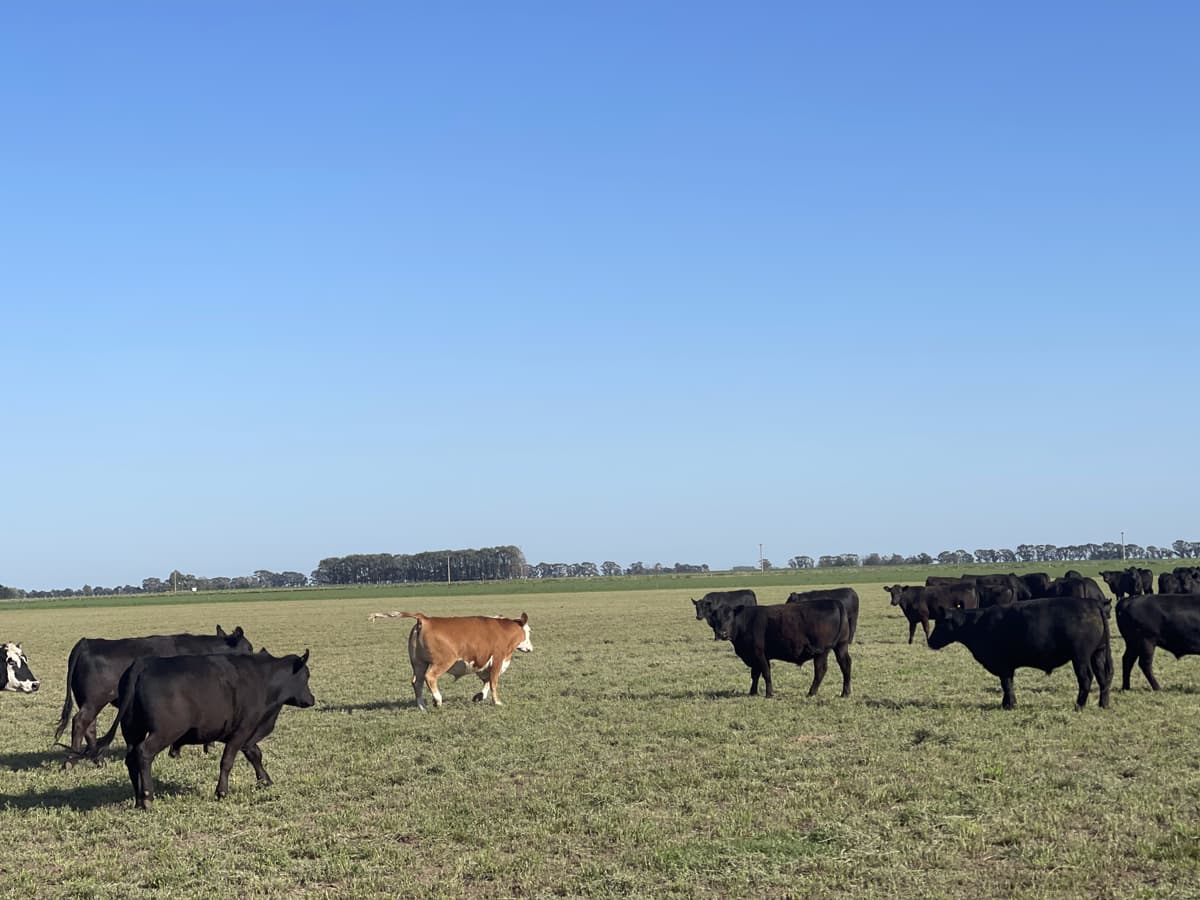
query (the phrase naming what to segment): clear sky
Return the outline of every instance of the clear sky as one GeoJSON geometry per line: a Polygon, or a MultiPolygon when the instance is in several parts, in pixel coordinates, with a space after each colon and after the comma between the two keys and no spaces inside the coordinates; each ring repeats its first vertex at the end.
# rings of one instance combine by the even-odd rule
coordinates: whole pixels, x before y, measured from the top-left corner
{"type": "Polygon", "coordinates": [[[3,365],[0,583],[30,589],[135,583],[177,569],[207,577],[314,568],[322,556],[518,544],[531,562],[706,563],[715,568],[804,554],[937,551],[1120,539],[1151,545],[1200,539],[1195,344],[1200,327],[1200,59],[1197,3],[604,3],[239,2],[10,4],[0,8],[0,359],[3,365]]]}

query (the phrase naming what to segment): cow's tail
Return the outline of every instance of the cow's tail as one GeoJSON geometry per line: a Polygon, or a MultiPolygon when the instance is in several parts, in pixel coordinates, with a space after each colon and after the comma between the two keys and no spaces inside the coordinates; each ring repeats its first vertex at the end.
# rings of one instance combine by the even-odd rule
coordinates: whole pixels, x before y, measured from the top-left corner
{"type": "Polygon", "coordinates": [[[373,623],[376,619],[393,617],[414,618],[421,622],[425,621],[426,617],[423,613],[417,613],[401,611],[392,611],[390,612],[381,612],[373,613],[368,616],[368,622],[373,623]]]}
{"type": "MultiPolygon", "coordinates": [[[[1097,604],[1101,615],[1103,626],[1103,664],[1105,671],[1102,676],[1105,682],[1111,682],[1113,675],[1113,666],[1110,640],[1109,605],[1106,599],[1103,604],[1097,604]]],[[[1118,615],[1120,615],[1120,609],[1118,603],[1118,615]]]]}
{"type": "Polygon", "coordinates": [[[81,654],[84,641],[80,640],[73,647],[69,657],[66,681],[66,695],[60,718],[54,736],[56,741],[60,738],[67,726],[71,714],[73,703],[72,686],[74,673],[78,659],[81,654]]]}
{"type": "Polygon", "coordinates": [[[144,658],[136,660],[122,677],[121,682],[122,689],[118,701],[118,707],[116,715],[109,729],[97,742],[93,750],[85,751],[82,755],[86,758],[96,761],[113,741],[118,727],[127,714],[136,693],[137,684],[145,665],[144,658]]]}

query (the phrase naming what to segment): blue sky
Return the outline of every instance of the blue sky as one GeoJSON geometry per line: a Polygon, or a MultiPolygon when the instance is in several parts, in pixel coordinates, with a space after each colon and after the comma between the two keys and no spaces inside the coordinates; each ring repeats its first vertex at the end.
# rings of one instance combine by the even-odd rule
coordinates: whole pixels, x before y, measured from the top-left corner
{"type": "Polygon", "coordinates": [[[1198,327],[1200,128],[1195,112],[1200,9],[1193,4],[718,3],[208,3],[10,6],[0,11],[0,149],[4,508],[0,523],[0,583],[30,589],[133,583],[177,569],[207,576],[313,569],[322,556],[518,544],[531,561],[704,562],[716,568],[802,554],[937,551],[1128,539],[1145,545],[1200,538],[1192,346],[1198,327]]]}

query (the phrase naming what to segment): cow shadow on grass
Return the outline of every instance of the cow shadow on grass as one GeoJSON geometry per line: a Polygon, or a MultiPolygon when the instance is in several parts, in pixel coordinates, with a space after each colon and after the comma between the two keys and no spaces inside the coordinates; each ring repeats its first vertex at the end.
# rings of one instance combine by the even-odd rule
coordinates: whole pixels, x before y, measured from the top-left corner
{"type": "Polygon", "coordinates": [[[399,710],[415,706],[415,702],[410,699],[404,700],[374,701],[360,704],[338,704],[320,705],[316,708],[316,712],[339,712],[348,713],[387,710],[399,710]]]}
{"type": "Polygon", "coordinates": [[[37,768],[50,764],[60,767],[65,755],[60,751],[44,751],[40,752],[23,752],[0,754],[0,770],[18,771],[37,768]]]}
{"type": "MultiPolygon", "coordinates": [[[[18,809],[22,810],[52,808],[58,808],[87,811],[103,807],[128,805],[132,808],[133,796],[127,778],[119,782],[101,785],[72,786],[68,784],[43,791],[30,791],[16,794],[0,793],[0,809],[18,809]]],[[[155,778],[155,794],[157,798],[195,793],[195,787],[155,778]]]]}

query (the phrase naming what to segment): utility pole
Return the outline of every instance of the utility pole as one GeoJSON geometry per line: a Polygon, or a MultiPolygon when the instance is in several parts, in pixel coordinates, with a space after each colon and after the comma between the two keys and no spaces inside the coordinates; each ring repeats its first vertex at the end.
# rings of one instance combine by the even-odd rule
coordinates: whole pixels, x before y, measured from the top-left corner
{"type": "Polygon", "coordinates": [[[1126,556],[1124,533],[1125,532],[1121,531],[1121,558],[1124,563],[1126,556]]]}
{"type": "Polygon", "coordinates": [[[446,572],[447,570],[447,585],[450,586],[451,584],[451,559],[450,555],[447,555],[446,572]]]}
{"type": "Polygon", "coordinates": [[[763,561],[763,545],[761,542],[759,546],[760,574],[765,572],[763,561]]]}

